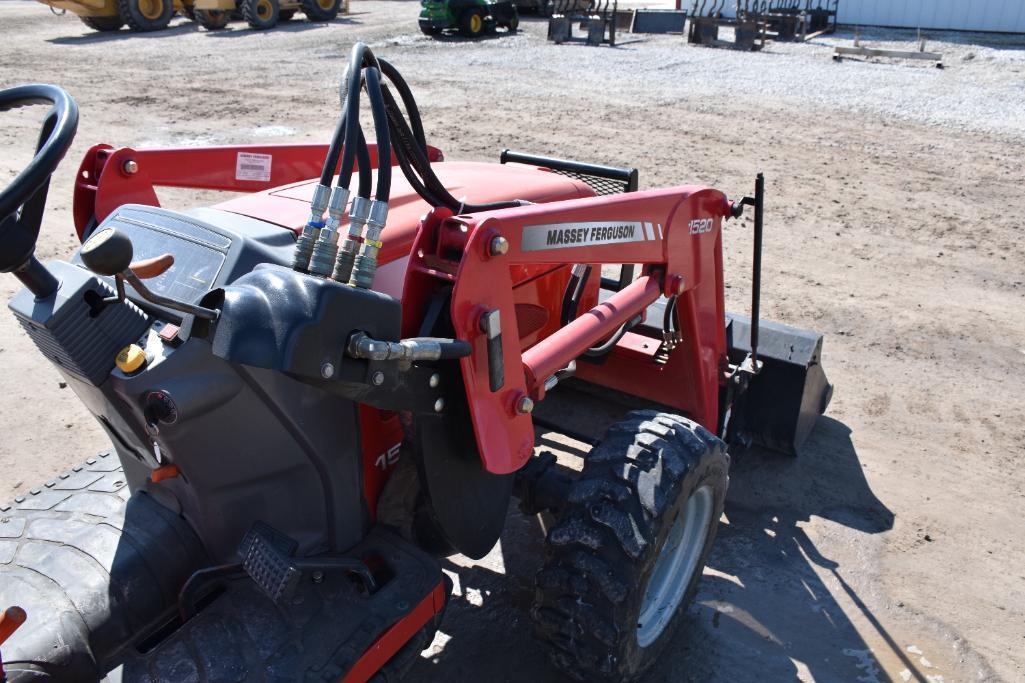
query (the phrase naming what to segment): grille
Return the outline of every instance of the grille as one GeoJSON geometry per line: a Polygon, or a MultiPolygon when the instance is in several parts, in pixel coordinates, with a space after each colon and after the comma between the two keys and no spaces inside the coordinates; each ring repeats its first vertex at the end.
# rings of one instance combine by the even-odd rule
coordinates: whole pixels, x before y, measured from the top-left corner
{"type": "Polygon", "coordinates": [[[585,182],[600,196],[617,194],[630,191],[628,183],[623,181],[591,175],[563,169],[553,168],[551,170],[555,173],[566,176],[585,182]]]}

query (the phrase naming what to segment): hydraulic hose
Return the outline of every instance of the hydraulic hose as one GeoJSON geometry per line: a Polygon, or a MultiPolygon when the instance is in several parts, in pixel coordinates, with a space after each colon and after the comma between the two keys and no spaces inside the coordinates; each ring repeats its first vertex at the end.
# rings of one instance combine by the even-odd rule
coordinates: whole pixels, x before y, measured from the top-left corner
{"type": "Polygon", "coordinates": [[[383,97],[381,83],[381,73],[378,68],[370,67],[365,70],[365,83],[373,117],[377,142],[378,164],[377,184],[375,197],[378,201],[385,202],[389,201],[392,171],[391,160],[392,156],[389,127],[385,101],[383,97]]]}

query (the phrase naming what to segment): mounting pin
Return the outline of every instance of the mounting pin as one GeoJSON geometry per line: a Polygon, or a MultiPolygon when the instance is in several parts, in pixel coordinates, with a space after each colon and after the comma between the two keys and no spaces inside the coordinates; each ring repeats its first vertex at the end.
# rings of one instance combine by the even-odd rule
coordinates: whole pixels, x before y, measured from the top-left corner
{"type": "Polygon", "coordinates": [[[522,396],[516,401],[515,409],[518,414],[531,414],[534,408],[534,401],[527,396],[522,396]]]}
{"type": "Polygon", "coordinates": [[[333,364],[329,362],[325,362],[321,367],[321,374],[324,379],[330,379],[335,373],[335,368],[333,364]]]}
{"type": "Polygon", "coordinates": [[[509,242],[504,236],[499,235],[491,238],[489,245],[489,254],[492,256],[500,256],[508,253],[509,247],[509,242]]]}
{"type": "Polygon", "coordinates": [[[383,372],[377,371],[372,376],[372,383],[376,386],[381,386],[384,382],[385,378],[383,372]]]}
{"type": "Polygon", "coordinates": [[[434,408],[435,412],[442,412],[445,406],[445,402],[443,398],[438,398],[434,404],[434,408]]]}
{"type": "Polygon", "coordinates": [[[433,373],[429,379],[429,388],[437,388],[440,384],[440,375],[437,373],[433,373]]]}
{"type": "Polygon", "coordinates": [[[124,162],[123,167],[123,172],[127,175],[134,175],[139,169],[138,165],[136,161],[132,159],[129,159],[124,162]]]}

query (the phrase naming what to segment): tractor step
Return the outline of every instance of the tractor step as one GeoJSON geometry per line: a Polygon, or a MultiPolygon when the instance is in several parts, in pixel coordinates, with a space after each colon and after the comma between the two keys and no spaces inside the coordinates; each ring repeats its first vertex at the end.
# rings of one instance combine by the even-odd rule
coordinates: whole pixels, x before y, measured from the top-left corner
{"type": "Polygon", "coordinates": [[[442,574],[437,561],[388,531],[376,528],[343,559],[356,558],[375,568],[376,591],[369,594],[363,581],[351,581],[352,572],[312,570],[282,552],[283,546],[271,541],[266,528],[251,531],[242,547],[266,560],[259,584],[247,575],[223,578],[205,586],[198,613],[183,624],[173,617],[135,645],[111,678],[131,681],[202,680],[339,680],[351,673],[368,651],[380,658],[370,670],[375,671],[421,630],[435,628],[446,596],[442,574]]]}
{"type": "Polygon", "coordinates": [[[359,672],[373,658],[371,673],[391,658],[405,642],[435,627],[447,595],[438,561],[392,533],[376,526],[347,555],[293,558],[294,544],[265,525],[255,525],[239,550],[248,563],[211,567],[198,539],[182,518],[142,490],[129,498],[125,474],[115,454],[104,453],[7,503],[0,502],[0,609],[14,605],[24,608],[29,619],[2,647],[9,683],[39,680],[42,671],[51,672],[50,681],[140,681],[339,680],[349,672],[359,672]]]}

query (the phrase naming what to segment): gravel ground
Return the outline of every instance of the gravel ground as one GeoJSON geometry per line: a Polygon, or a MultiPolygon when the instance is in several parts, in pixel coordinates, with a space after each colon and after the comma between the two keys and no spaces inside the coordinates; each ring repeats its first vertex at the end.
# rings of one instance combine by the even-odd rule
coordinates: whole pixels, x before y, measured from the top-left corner
{"type": "MultiPolygon", "coordinates": [[[[520,34],[473,42],[426,39],[415,29],[415,1],[353,0],[353,14],[327,26],[297,22],[263,34],[242,28],[209,34],[181,21],[158,35],[94,35],[71,16],[57,18],[34,2],[0,2],[0,87],[35,79],[67,86],[83,109],[78,141],[54,181],[39,250],[41,257],[66,256],[74,246],[69,193],[76,162],[94,142],[139,146],[327,139],[337,112],[334,90],[351,42],[364,39],[401,69],[420,101],[429,138],[452,159],[494,159],[503,147],[640,168],[642,188],[701,182],[735,195],[750,191],[755,171],[765,171],[769,186],[763,315],[826,334],[824,367],[837,388],[834,401],[799,460],[737,452],[725,518],[697,602],[652,680],[944,681],[1025,679],[1025,589],[1023,535],[1025,410],[1018,380],[1025,362],[1025,249],[1022,245],[1025,49],[1017,39],[953,34],[930,34],[928,49],[943,52],[946,69],[897,60],[831,62],[832,45],[854,40],[850,33],[752,54],[688,47],[679,36],[623,36],[616,49],[548,45],[542,22],[526,21],[520,34]]],[[[501,543],[483,562],[447,561],[457,587],[442,632],[415,670],[414,680],[558,680],[530,635],[526,617],[545,522],[513,513],[501,543]]],[[[0,315],[0,498],[6,498],[105,446],[104,436],[8,317],[0,315]]],[[[0,130],[0,185],[27,161],[38,120],[33,112],[4,113],[0,130]]],[[[727,301],[735,311],[748,305],[749,223],[725,228],[727,301]]],[[[861,31],[864,45],[914,49],[913,32],[861,31]]],[[[213,193],[160,192],[171,208],[216,202],[213,193]]],[[[15,284],[5,277],[0,295],[9,296],[15,284]]]]}

